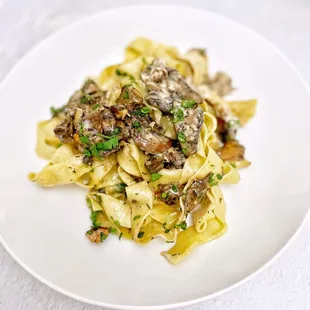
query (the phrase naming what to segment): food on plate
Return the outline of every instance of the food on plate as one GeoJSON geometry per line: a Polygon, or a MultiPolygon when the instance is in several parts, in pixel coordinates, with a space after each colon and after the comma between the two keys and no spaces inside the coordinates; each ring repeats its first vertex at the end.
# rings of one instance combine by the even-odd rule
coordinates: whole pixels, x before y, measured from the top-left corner
{"type": "Polygon", "coordinates": [[[227,228],[225,217],[226,207],[220,184],[234,184],[240,181],[238,169],[251,164],[245,158],[245,148],[237,139],[238,129],[246,124],[255,113],[256,100],[230,101],[225,97],[235,90],[232,79],[223,71],[211,76],[208,70],[208,58],[204,49],[194,48],[183,54],[173,47],[154,42],[145,38],[137,38],[126,47],[124,62],[104,69],[98,77],[88,79],[74,92],[65,105],[59,108],[51,108],[52,116],[49,120],[40,122],[37,126],[37,154],[50,162],[40,171],[29,175],[29,179],[43,187],[49,187],[74,183],[88,189],[86,200],[91,212],[92,227],[85,233],[90,242],[101,243],[112,235],[131,240],[142,245],[149,243],[153,238],[160,237],[171,244],[171,248],[162,253],[172,265],[180,262],[198,246],[223,235],[227,228]]]}

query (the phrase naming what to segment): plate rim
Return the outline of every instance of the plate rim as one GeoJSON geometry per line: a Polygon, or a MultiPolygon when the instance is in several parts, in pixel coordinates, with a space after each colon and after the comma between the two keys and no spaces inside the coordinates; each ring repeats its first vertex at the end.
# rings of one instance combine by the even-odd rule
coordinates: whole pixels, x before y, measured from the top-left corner
{"type": "MultiPolygon", "coordinates": [[[[262,265],[255,271],[237,282],[211,294],[181,302],[175,303],[152,306],[141,306],[114,304],[107,303],[86,298],[66,290],[45,279],[25,264],[13,251],[5,241],[0,234],[0,243],[3,247],[20,266],[34,278],[55,291],[78,301],[88,304],[112,309],[127,310],[155,310],[180,308],[207,301],[220,296],[238,287],[252,279],[273,264],[287,249],[299,235],[302,230],[305,226],[310,217],[310,206],[308,206],[308,210],[297,229],[293,233],[282,247],[276,253],[272,258],[262,265]]],[[[214,12],[208,8],[198,7],[182,4],[129,4],[103,9],[98,12],[86,17],[82,17],[75,21],[57,30],[38,42],[27,51],[13,66],[5,76],[0,84],[0,93],[11,77],[23,62],[35,51],[47,42],[57,36],[59,33],[67,31],[79,24],[82,24],[98,17],[98,16],[108,14],[114,11],[136,8],[138,9],[154,7],[155,8],[176,9],[180,8],[195,11],[202,11],[208,14],[234,24],[245,29],[251,33],[251,35],[261,40],[277,53],[289,66],[294,72],[308,94],[310,100],[310,88],[297,68],[281,50],[277,48],[274,44],[262,35],[243,23],[235,20],[220,13],[214,12]]]]}

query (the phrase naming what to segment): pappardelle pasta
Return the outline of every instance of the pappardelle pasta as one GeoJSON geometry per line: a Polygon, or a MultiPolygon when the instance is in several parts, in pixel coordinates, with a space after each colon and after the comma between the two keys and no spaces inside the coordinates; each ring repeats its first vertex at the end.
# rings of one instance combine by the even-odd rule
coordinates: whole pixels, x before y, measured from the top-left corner
{"type": "Polygon", "coordinates": [[[111,234],[145,245],[158,236],[172,244],[171,248],[161,254],[172,264],[177,264],[198,246],[223,235],[227,228],[225,217],[226,207],[220,184],[235,184],[240,181],[238,170],[251,164],[244,157],[245,149],[236,138],[238,128],[245,125],[255,113],[256,100],[230,101],[224,98],[234,90],[231,79],[225,72],[218,72],[213,76],[209,75],[207,54],[204,49],[193,48],[182,55],[176,48],[157,43],[145,38],[137,38],[125,48],[125,62],[105,68],[97,78],[87,79],[62,108],[51,108],[52,118],[37,124],[37,154],[50,162],[39,172],[29,174],[29,179],[43,187],[48,187],[73,183],[89,189],[86,200],[91,212],[92,227],[85,233],[89,240],[96,243],[102,242],[111,234]],[[192,225],[186,226],[190,216],[192,225]]]}

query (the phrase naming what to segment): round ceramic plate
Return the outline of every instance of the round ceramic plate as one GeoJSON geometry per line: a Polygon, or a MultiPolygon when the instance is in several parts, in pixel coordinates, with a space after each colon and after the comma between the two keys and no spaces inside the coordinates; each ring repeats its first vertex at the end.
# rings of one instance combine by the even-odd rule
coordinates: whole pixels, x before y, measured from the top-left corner
{"type": "Polygon", "coordinates": [[[309,116],[310,112],[309,95],[306,87],[293,67],[271,44],[245,27],[225,18],[209,12],[176,6],[136,6],[106,11],[61,31],[44,41],[23,59],[7,77],[0,90],[2,132],[1,137],[1,191],[0,226],[1,242],[17,261],[35,277],[60,292],[82,301],[112,308],[131,309],[156,309],[182,306],[211,298],[244,280],[257,271],[275,256],[298,230],[307,213],[310,199],[309,182],[310,173],[308,135],[310,128],[309,116]],[[219,239],[196,249],[193,254],[177,266],[170,265],[159,253],[170,246],[159,239],[144,247],[115,238],[108,238],[105,243],[98,246],[90,243],[84,235],[90,224],[89,211],[85,204],[85,190],[71,185],[49,189],[43,189],[28,181],[26,176],[29,171],[38,171],[44,164],[34,153],[36,122],[49,117],[49,107],[62,105],[87,76],[98,74],[103,67],[122,60],[124,47],[137,36],[143,36],[185,49],[191,47],[207,47],[211,71],[224,70],[229,73],[238,89],[235,94],[236,98],[259,98],[257,115],[240,134],[240,140],[247,148],[247,157],[253,162],[250,167],[241,172],[241,182],[237,185],[223,188],[227,203],[228,233],[219,239]]]}

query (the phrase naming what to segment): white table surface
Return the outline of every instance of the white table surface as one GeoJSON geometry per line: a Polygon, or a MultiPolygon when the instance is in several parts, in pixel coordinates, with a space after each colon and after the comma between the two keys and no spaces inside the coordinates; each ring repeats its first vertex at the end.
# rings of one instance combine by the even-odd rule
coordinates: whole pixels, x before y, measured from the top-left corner
{"type": "MultiPolygon", "coordinates": [[[[51,33],[78,19],[108,8],[126,4],[153,3],[171,3],[186,4],[199,8],[204,8],[232,18],[248,26],[261,34],[271,41],[288,56],[302,74],[308,84],[310,84],[310,0],[228,0],[224,1],[218,0],[161,1],[111,0],[0,0],[0,80],[4,77],[16,62],[36,43],[51,33]]],[[[214,310],[257,309],[290,309],[297,310],[310,309],[310,223],[309,218],[301,233],[279,259],[268,268],[245,284],[213,300],[189,307],[183,308],[187,310],[210,309],[214,310]]],[[[0,310],[18,310],[22,309],[37,310],[49,309],[58,310],[83,309],[90,310],[101,308],[87,305],[64,296],[54,291],[42,284],[22,269],[0,245],[0,310]]]]}

